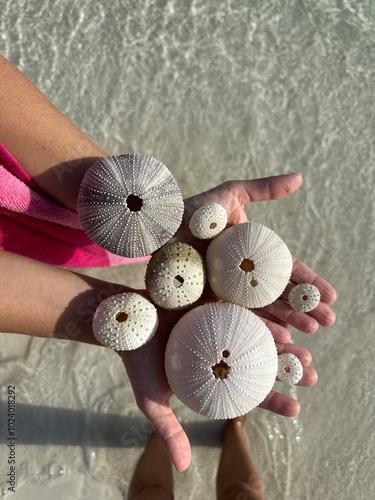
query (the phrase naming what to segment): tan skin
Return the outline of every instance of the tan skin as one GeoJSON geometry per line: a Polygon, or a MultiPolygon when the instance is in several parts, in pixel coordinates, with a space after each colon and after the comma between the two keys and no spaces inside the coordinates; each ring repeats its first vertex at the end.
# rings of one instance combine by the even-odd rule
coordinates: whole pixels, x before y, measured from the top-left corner
{"type": "MultiPolygon", "coordinates": [[[[51,104],[27,79],[4,58],[0,57],[0,140],[46,194],[75,210],[79,185],[85,172],[96,159],[107,154],[86,136],[51,104]]],[[[77,304],[81,301],[91,301],[92,313],[104,290],[111,294],[131,290],[127,287],[117,287],[115,293],[111,284],[6,252],[0,250],[0,330],[56,338],[60,337],[65,325],[76,325],[77,335],[63,334],[64,338],[97,344],[92,332],[90,318],[77,314],[77,304]],[[59,294],[53,293],[57,281],[59,285],[59,294]]],[[[185,470],[190,464],[191,452],[188,438],[168,404],[172,393],[166,379],[163,362],[165,345],[172,328],[184,312],[167,312],[159,309],[159,327],[154,339],[136,351],[119,353],[127,371],[138,406],[150,421],[178,471],[185,470]]],[[[311,356],[308,351],[290,342],[288,324],[306,333],[314,333],[320,325],[327,327],[334,323],[335,315],[328,305],[336,300],[336,292],[332,286],[295,257],[291,283],[312,282],[321,291],[321,304],[309,314],[294,312],[285,301],[285,294],[270,306],[255,311],[265,322],[273,334],[279,353],[292,352],[299,358],[305,370],[300,386],[313,386],[317,380],[316,370],[310,368],[311,356]]],[[[187,223],[192,213],[203,204],[215,201],[221,203],[227,210],[229,226],[247,221],[244,207],[247,203],[280,199],[296,191],[303,181],[300,173],[253,180],[228,182],[185,200],[184,222],[174,238],[191,244],[204,254],[207,243],[200,242],[190,234],[187,223]]],[[[287,416],[296,416],[299,412],[299,403],[293,399],[272,390],[260,407],[287,416]]],[[[216,300],[208,288],[201,301],[216,300]]]]}

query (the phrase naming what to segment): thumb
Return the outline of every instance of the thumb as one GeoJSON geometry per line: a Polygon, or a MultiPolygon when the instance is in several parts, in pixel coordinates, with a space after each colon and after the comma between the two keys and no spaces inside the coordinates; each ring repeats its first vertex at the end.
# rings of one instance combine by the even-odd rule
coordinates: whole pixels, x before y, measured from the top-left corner
{"type": "Polygon", "coordinates": [[[298,190],[302,183],[302,175],[299,173],[292,173],[294,174],[289,174],[274,176],[252,180],[240,181],[231,181],[231,188],[242,204],[253,202],[279,199],[287,196],[298,190]]]}
{"type": "Polygon", "coordinates": [[[166,412],[156,415],[146,415],[153,427],[160,440],[164,446],[173,464],[177,471],[184,471],[189,467],[191,460],[191,447],[187,436],[181,425],[172,411],[171,407],[165,407],[166,412]]]}

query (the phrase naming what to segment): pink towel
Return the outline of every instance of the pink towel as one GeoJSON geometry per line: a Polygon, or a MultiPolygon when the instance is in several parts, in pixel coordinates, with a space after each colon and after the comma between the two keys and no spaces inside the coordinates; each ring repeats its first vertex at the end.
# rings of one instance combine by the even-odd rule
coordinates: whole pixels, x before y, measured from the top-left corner
{"type": "Polygon", "coordinates": [[[80,223],[77,213],[52,199],[37,186],[30,177],[10,154],[4,146],[0,144],[0,248],[51,264],[66,267],[103,267],[143,261],[149,257],[130,259],[112,254],[94,243],[84,232],[80,223]]]}

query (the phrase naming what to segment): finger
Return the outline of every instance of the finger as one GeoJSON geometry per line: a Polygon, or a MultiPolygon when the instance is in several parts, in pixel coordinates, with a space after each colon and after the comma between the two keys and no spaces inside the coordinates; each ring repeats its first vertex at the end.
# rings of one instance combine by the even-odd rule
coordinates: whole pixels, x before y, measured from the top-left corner
{"type": "Polygon", "coordinates": [[[312,333],[316,332],[319,327],[318,321],[310,315],[300,312],[293,310],[290,305],[281,299],[277,299],[276,301],[269,305],[262,308],[262,311],[271,315],[301,331],[307,333],[312,333]]]}
{"type": "Polygon", "coordinates": [[[160,412],[160,406],[158,405],[158,413],[156,414],[152,411],[150,412],[142,410],[149,420],[160,440],[164,446],[173,464],[177,471],[184,471],[189,467],[191,460],[191,447],[187,436],[181,425],[172,411],[170,407],[163,407],[163,411],[160,412]]]}
{"type": "Polygon", "coordinates": [[[260,318],[268,320],[285,328],[288,328],[289,324],[283,321],[282,321],[278,318],[268,313],[263,309],[251,309],[253,313],[259,316],[260,318]]]}
{"type": "Polygon", "coordinates": [[[325,327],[329,327],[333,325],[335,323],[336,317],[335,313],[325,304],[324,303],[320,303],[315,310],[308,312],[307,314],[309,315],[317,321],[321,326],[325,327]]]}
{"type": "Polygon", "coordinates": [[[307,367],[311,364],[312,358],[310,352],[306,349],[297,345],[293,344],[288,344],[276,343],[276,347],[277,349],[278,355],[286,353],[290,353],[296,356],[300,361],[303,367],[307,367]]]}
{"type": "Polygon", "coordinates": [[[281,199],[295,192],[302,185],[302,175],[298,173],[294,173],[292,174],[288,174],[251,180],[239,181],[229,181],[227,187],[238,199],[243,205],[252,202],[281,199]]]}
{"type": "Polygon", "coordinates": [[[298,258],[293,257],[293,269],[291,279],[295,284],[304,283],[311,283],[319,289],[321,296],[321,301],[325,303],[330,304],[336,300],[337,296],[335,289],[325,280],[318,275],[302,262],[298,258]]]}
{"type": "Polygon", "coordinates": [[[279,393],[275,391],[271,391],[265,399],[259,406],[259,407],[270,411],[284,416],[293,417],[298,415],[300,411],[300,405],[297,401],[290,397],[286,395],[279,393]]]}
{"type": "Polygon", "coordinates": [[[318,375],[315,369],[308,367],[304,367],[303,370],[303,375],[301,379],[296,385],[300,386],[309,387],[313,386],[317,383],[318,377],[318,375]]]}
{"type": "Polygon", "coordinates": [[[291,337],[290,333],[286,327],[265,317],[261,317],[263,316],[261,314],[257,314],[260,318],[265,324],[271,332],[275,342],[278,342],[282,344],[286,344],[291,341],[291,337]]]}

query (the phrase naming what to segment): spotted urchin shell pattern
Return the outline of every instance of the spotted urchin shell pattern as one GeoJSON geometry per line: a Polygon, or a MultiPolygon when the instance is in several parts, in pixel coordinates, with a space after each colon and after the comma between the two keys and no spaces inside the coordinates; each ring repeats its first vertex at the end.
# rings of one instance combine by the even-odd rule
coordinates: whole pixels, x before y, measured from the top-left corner
{"type": "Polygon", "coordinates": [[[300,361],[296,356],[291,353],[284,353],[278,356],[278,370],[277,375],[280,380],[285,383],[289,385],[294,385],[298,383],[302,379],[303,375],[303,369],[302,365],[300,361]]]}
{"type": "Polygon", "coordinates": [[[313,285],[309,283],[302,283],[293,287],[289,293],[288,297],[288,301],[292,308],[297,311],[306,313],[311,311],[316,308],[319,304],[320,300],[320,293],[318,288],[313,285]]]}
{"type": "Polygon", "coordinates": [[[142,296],[136,293],[129,292],[115,295],[103,300],[96,309],[93,320],[93,331],[96,339],[105,346],[118,351],[131,350],[137,349],[149,341],[155,334],[158,324],[158,318],[156,308],[152,303],[142,296]]]}
{"type": "Polygon", "coordinates": [[[280,296],[288,283],[292,270],[292,257],[286,245],[276,233],[260,223],[249,222],[236,225],[225,230],[212,240],[207,250],[206,258],[207,276],[210,286],[218,298],[244,307],[255,308],[263,307],[272,303],[280,296]]]}
{"type": "Polygon", "coordinates": [[[216,302],[195,307],[181,318],[172,331],[167,344],[165,356],[165,367],[167,378],[171,388],[177,397],[192,410],[213,419],[227,419],[245,414],[261,403],[272,389],[277,373],[277,353],[275,344],[271,333],[262,321],[251,311],[233,304],[216,302]],[[215,371],[222,374],[222,378],[214,376],[215,371]]]}
{"type": "Polygon", "coordinates": [[[152,256],[147,266],[145,278],[146,289],[154,303],[165,309],[175,310],[184,308],[192,304],[197,301],[203,292],[205,281],[205,273],[204,262],[201,256],[192,246],[179,242],[174,243],[167,243],[152,256]]]}
{"type": "Polygon", "coordinates": [[[189,222],[189,227],[192,234],[199,239],[212,239],[225,229],[227,222],[227,214],[225,208],[221,205],[217,203],[211,203],[202,206],[194,212],[189,222]]]}
{"type": "Polygon", "coordinates": [[[130,258],[146,256],[159,248],[173,236],[181,224],[184,208],[183,200],[175,178],[163,163],[149,155],[135,154],[122,155],[103,158],[96,162],[86,173],[80,186],[78,202],[78,212],[81,224],[89,237],[100,246],[113,253],[130,258]],[[127,201],[131,195],[141,201],[142,206],[130,210],[127,201]]]}

